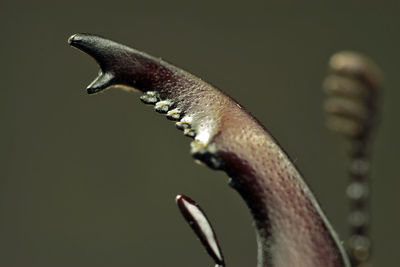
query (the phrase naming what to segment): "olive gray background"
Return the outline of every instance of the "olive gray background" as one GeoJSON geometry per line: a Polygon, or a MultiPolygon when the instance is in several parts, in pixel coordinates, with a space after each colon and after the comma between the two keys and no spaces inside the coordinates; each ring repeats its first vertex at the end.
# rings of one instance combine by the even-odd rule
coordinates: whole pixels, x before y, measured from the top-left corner
{"type": "Polygon", "coordinates": [[[92,59],[67,45],[67,39],[72,33],[83,32],[99,34],[166,60],[193,73],[220,88],[241,103],[267,127],[291,156],[304,175],[342,239],[347,236],[346,220],[347,204],[344,192],[346,181],[346,145],[341,138],[325,129],[321,105],[324,98],[320,84],[327,71],[327,62],[331,54],[342,49],[358,50],[371,56],[385,72],[385,83],[381,126],[374,147],[372,212],[373,216],[374,266],[397,266],[400,235],[398,158],[399,140],[399,89],[400,5],[397,1],[209,1],[12,1],[0,2],[1,41],[0,140],[0,267],[49,266],[214,266],[182,218],[174,202],[175,194],[186,194],[201,204],[216,229],[228,266],[256,266],[256,245],[250,214],[238,194],[227,185],[227,176],[194,163],[189,154],[189,140],[161,115],[139,102],[139,94],[112,89],[98,95],[88,96],[84,89],[97,75],[98,67],[92,59]]]}

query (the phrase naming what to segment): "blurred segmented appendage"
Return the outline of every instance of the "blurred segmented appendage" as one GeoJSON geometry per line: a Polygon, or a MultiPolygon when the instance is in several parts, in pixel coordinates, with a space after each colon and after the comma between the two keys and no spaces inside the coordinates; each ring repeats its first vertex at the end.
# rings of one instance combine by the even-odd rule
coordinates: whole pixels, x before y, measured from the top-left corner
{"type": "Polygon", "coordinates": [[[324,105],[324,109],[327,115],[327,127],[336,132],[350,138],[364,138],[368,136],[376,118],[376,112],[379,90],[382,81],[381,72],[375,64],[368,58],[356,52],[345,51],[334,54],[330,59],[329,66],[331,73],[325,80],[323,84],[323,89],[329,96],[324,105]]]}
{"type": "Polygon", "coordinates": [[[370,156],[369,151],[371,132],[376,123],[377,117],[378,100],[381,88],[382,78],[381,72],[375,64],[365,56],[356,52],[344,51],[332,55],[329,64],[331,74],[323,81],[323,88],[328,97],[325,101],[323,107],[327,116],[326,123],[328,128],[346,137],[351,141],[352,149],[350,155],[349,175],[350,179],[346,192],[350,203],[350,210],[348,221],[350,228],[350,236],[348,242],[348,247],[351,260],[354,267],[370,267],[371,243],[368,233],[370,218],[368,207],[369,193],[370,156]]]}

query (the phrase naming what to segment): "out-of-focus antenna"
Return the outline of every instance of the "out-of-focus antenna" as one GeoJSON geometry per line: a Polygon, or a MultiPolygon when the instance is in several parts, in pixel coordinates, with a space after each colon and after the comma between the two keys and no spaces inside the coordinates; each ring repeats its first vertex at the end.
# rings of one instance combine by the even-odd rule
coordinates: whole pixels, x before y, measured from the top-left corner
{"type": "Polygon", "coordinates": [[[327,115],[327,127],[343,136],[350,141],[350,149],[349,184],[346,191],[350,204],[349,220],[350,228],[350,235],[347,246],[352,265],[356,267],[362,267],[371,266],[370,258],[371,254],[371,240],[369,235],[370,219],[369,205],[370,195],[370,166],[372,137],[373,129],[377,126],[379,99],[381,94],[382,80],[381,72],[375,64],[367,57],[359,53],[348,51],[342,51],[333,55],[328,63],[331,73],[325,80],[323,84],[323,89],[329,95],[324,104],[324,110],[327,115]]]}

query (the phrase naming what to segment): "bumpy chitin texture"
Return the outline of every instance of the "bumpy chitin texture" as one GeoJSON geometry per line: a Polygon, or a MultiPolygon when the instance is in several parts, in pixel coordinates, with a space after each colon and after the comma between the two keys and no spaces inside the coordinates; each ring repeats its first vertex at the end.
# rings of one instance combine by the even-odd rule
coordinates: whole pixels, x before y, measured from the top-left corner
{"type": "Polygon", "coordinates": [[[77,34],[68,39],[70,44],[92,56],[99,63],[101,70],[99,77],[87,88],[89,94],[114,86],[137,89],[147,94],[141,99],[147,103],[156,103],[155,109],[160,112],[168,112],[167,118],[178,120],[177,127],[184,130],[185,135],[195,138],[191,145],[191,152],[194,157],[214,169],[224,170],[231,178],[231,186],[239,192],[250,209],[255,221],[258,246],[258,267],[267,266],[282,267],[295,266],[310,267],[349,266],[347,258],[338,238],[300,174],[288,157],[269,133],[243,107],[228,96],[209,84],[194,76],[161,60],[106,39],[96,36],[84,34],[77,34]]]}

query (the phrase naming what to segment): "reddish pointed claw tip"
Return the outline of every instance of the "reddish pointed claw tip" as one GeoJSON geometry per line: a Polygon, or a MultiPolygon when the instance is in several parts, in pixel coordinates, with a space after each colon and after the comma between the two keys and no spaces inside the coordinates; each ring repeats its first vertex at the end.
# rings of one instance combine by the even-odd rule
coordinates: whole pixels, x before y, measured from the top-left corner
{"type": "Polygon", "coordinates": [[[177,203],[182,201],[183,196],[181,195],[177,195],[175,200],[176,200],[177,203]]]}
{"type": "Polygon", "coordinates": [[[182,195],[176,195],[176,202],[183,216],[198,237],[208,253],[213,259],[217,267],[218,266],[225,266],[224,259],[215,233],[208,219],[205,214],[195,201],[186,196],[182,195]]]}

